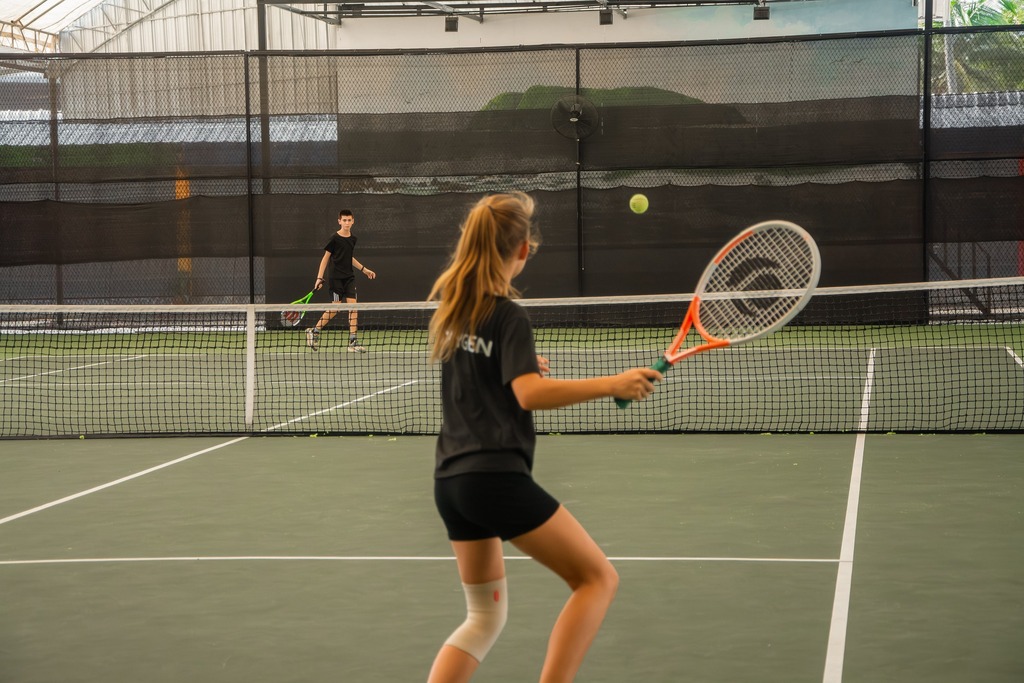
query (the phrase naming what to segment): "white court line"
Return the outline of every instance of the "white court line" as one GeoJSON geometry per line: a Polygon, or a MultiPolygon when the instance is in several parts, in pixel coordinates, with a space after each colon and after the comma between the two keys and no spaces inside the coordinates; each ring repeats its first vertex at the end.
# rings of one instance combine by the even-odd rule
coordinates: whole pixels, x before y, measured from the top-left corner
{"type": "Polygon", "coordinates": [[[417,383],[419,380],[412,380],[366,395],[356,399],[338,404],[332,407],[313,412],[264,429],[263,432],[270,432],[313,417],[355,404],[356,403],[417,383]]]}
{"type": "Polygon", "coordinates": [[[1006,352],[1010,355],[1017,364],[1024,367],[1024,360],[1018,355],[1009,347],[1005,347],[1006,352]]]}
{"type": "MultiPolygon", "coordinates": [[[[69,379],[58,382],[26,382],[24,386],[41,387],[69,386],[84,389],[94,388],[129,387],[139,391],[146,390],[155,393],[167,388],[185,388],[206,389],[223,387],[225,383],[212,381],[200,382],[186,380],[153,382],[151,377],[145,376],[139,376],[134,378],[125,376],[122,380],[113,380],[101,382],[80,382],[69,379]]],[[[321,385],[309,385],[313,386],[323,386],[321,385]]]]}
{"type": "Polygon", "coordinates": [[[44,377],[47,375],[55,375],[59,373],[69,373],[76,370],[84,370],[88,368],[96,368],[100,366],[108,366],[115,362],[121,362],[125,360],[137,360],[146,356],[144,355],[134,355],[121,358],[116,358],[112,360],[104,360],[101,362],[91,362],[86,366],[78,366],[74,368],[62,368],[58,370],[54,370],[44,373],[37,373],[34,375],[24,375],[21,377],[11,377],[4,380],[0,380],[0,384],[7,382],[17,382],[21,380],[30,380],[37,377],[44,377]]]}
{"type": "Polygon", "coordinates": [[[871,349],[863,392],[859,425],[860,433],[857,434],[840,555],[823,679],[823,683],[841,683],[842,679],[852,583],[853,562],[865,442],[870,410],[870,402],[873,385],[874,364],[876,349],[871,349]]]}
{"type": "Polygon", "coordinates": [[[56,506],[117,485],[134,479],[195,457],[250,438],[249,436],[243,436],[181,457],[107,483],[89,489],[4,518],[0,518],[0,525],[56,506]]]}
{"type": "MultiPolygon", "coordinates": [[[[455,556],[176,556],[172,557],[123,557],[101,558],[68,558],[25,560],[0,560],[0,566],[115,563],[164,562],[216,562],[239,561],[337,561],[360,562],[420,562],[455,561],[455,556]]],[[[731,557],[637,557],[624,556],[607,558],[614,562],[701,562],[788,563],[837,563],[837,559],[811,558],[753,558],[731,557]]],[[[504,557],[505,561],[524,560],[533,560],[526,556],[514,555],[504,557]]]]}
{"type": "MultiPolygon", "coordinates": [[[[246,440],[251,436],[243,436],[187,455],[107,483],[89,489],[4,518],[0,518],[0,525],[56,506],[134,479],[220,448],[246,440]]],[[[294,419],[262,431],[271,431],[301,420],[365,400],[369,398],[401,388],[416,382],[413,380],[369,395],[294,419]]]]}

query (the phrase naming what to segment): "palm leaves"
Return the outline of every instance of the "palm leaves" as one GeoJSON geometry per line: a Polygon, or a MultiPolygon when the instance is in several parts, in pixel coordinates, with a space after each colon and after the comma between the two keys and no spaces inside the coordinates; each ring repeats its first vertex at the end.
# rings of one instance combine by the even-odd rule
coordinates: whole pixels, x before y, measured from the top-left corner
{"type": "MultiPolygon", "coordinates": [[[[932,54],[933,92],[986,92],[1016,90],[1024,90],[1024,60],[1020,59],[1024,51],[1024,30],[1018,32],[1008,31],[969,33],[952,33],[935,36],[936,44],[932,54]]],[[[1024,0],[952,0],[950,7],[951,23],[956,26],[988,26],[1024,23],[1024,0]]]]}
{"type": "Polygon", "coordinates": [[[950,4],[951,24],[955,26],[970,26],[1020,24],[1024,24],[1024,2],[1020,0],[952,0],[950,4]]]}

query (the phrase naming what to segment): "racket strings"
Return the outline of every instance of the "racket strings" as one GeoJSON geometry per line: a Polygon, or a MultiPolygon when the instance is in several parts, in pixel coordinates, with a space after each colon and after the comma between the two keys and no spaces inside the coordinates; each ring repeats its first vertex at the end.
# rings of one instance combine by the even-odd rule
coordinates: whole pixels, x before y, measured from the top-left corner
{"type": "MultiPolygon", "coordinates": [[[[288,309],[281,311],[280,318],[282,325],[294,327],[298,325],[303,317],[306,311],[302,310],[288,309]]],[[[307,305],[312,299],[314,292],[310,291],[307,295],[291,303],[291,305],[307,305]]]]}
{"type": "Polygon", "coordinates": [[[728,251],[710,274],[703,288],[705,294],[700,311],[701,326],[713,337],[736,341],[756,336],[787,319],[799,308],[808,288],[814,284],[816,269],[816,254],[803,235],[782,224],[755,231],[728,251]]]}

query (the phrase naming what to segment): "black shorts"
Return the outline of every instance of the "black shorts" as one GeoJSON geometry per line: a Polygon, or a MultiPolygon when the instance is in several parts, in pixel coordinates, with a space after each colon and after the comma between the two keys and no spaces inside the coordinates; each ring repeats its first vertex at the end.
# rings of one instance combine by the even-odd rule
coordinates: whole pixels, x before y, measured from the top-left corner
{"type": "Polygon", "coordinates": [[[355,284],[355,276],[340,280],[331,280],[330,287],[333,294],[333,300],[336,302],[345,302],[349,299],[357,300],[357,290],[355,284]]]}
{"type": "Polygon", "coordinates": [[[492,473],[463,474],[435,480],[435,503],[448,532],[449,539],[455,541],[467,541],[498,537],[504,540],[512,539],[535,529],[552,517],[559,507],[558,501],[545,491],[529,475],[518,473],[492,473]]]}

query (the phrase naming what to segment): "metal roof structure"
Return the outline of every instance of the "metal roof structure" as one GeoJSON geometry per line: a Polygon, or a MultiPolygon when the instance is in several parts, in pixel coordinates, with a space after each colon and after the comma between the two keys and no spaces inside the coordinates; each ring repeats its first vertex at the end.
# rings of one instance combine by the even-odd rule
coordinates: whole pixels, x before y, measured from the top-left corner
{"type": "MultiPolygon", "coordinates": [[[[243,4],[263,12],[268,7],[336,25],[347,19],[381,17],[447,16],[464,18],[482,22],[486,14],[543,13],[581,11],[601,11],[626,16],[630,9],[722,5],[740,5],[759,6],[766,11],[769,0],[363,0],[327,3],[310,0],[245,0],[243,4]]],[[[173,11],[182,0],[4,0],[0,5],[0,51],[51,53],[59,51],[60,34],[90,14],[90,31],[98,31],[109,37],[129,28],[160,12],[173,11]]],[[[774,2],[788,2],[794,0],[770,0],[774,2]]]]}
{"type": "Polygon", "coordinates": [[[104,0],[5,0],[0,6],[0,50],[5,49],[28,52],[56,52],[57,39],[60,31],[94,7],[101,4],[104,0]]]}
{"type": "Polygon", "coordinates": [[[334,3],[328,4],[311,0],[284,2],[273,0],[257,0],[262,4],[276,7],[332,23],[339,23],[345,18],[432,16],[461,16],[482,21],[486,14],[536,13],[571,11],[604,10],[616,11],[624,17],[630,8],[653,8],[719,5],[766,5],[769,0],[359,0],[355,2],[334,3]]]}

